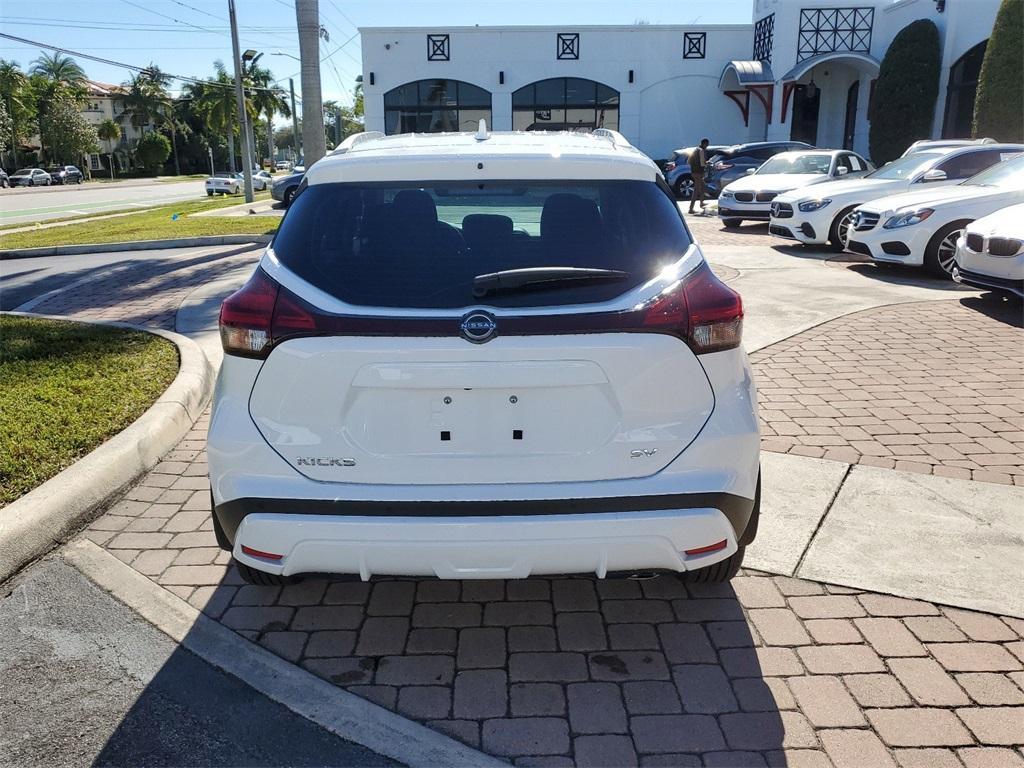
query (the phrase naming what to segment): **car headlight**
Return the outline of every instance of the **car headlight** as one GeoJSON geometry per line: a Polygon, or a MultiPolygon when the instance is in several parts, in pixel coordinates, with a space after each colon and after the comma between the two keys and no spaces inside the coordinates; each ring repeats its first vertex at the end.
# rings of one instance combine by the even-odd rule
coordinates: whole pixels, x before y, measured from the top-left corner
{"type": "Polygon", "coordinates": [[[825,198],[827,199],[818,199],[805,201],[798,204],[798,209],[802,212],[813,212],[822,209],[830,204],[833,200],[825,198]]]}
{"type": "Polygon", "coordinates": [[[734,197],[734,193],[733,192],[728,190],[725,190],[721,192],[720,197],[726,198],[730,198],[734,197]]]}
{"type": "Polygon", "coordinates": [[[884,223],[883,229],[892,229],[915,225],[929,218],[934,213],[933,209],[927,208],[918,209],[900,212],[898,211],[884,223]]]}

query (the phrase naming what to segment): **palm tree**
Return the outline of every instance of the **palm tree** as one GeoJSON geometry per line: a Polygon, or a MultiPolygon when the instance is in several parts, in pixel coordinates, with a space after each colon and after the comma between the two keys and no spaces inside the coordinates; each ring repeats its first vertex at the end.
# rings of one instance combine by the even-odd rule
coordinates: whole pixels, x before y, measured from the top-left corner
{"type": "Polygon", "coordinates": [[[273,118],[275,113],[279,113],[286,118],[291,117],[291,112],[286,95],[283,89],[273,87],[273,75],[271,71],[258,65],[255,59],[245,71],[244,75],[248,86],[255,89],[251,93],[247,93],[247,102],[252,105],[247,108],[255,111],[256,115],[265,115],[267,124],[268,146],[268,158],[273,162],[274,149],[273,138],[273,118]]]}
{"type": "Polygon", "coordinates": [[[87,81],[83,70],[74,59],[58,52],[50,54],[44,52],[32,62],[31,74],[43,76],[57,83],[76,90],[82,89],[87,81]]]}
{"type": "Polygon", "coordinates": [[[111,178],[113,178],[114,171],[113,154],[111,144],[120,139],[122,131],[120,126],[113,120],[108,118],[102,121],[97,128],[97,137],[107,145],[108,155],[108,159],[110,166],[111,178]]]}
{"type": "Polygon", "coordinates": [[[322,108],[319,44],[320,35],[319,8],[318,0],[295,0],[296,13],[301,62],[301,86],[303,101],[303,148],[306,167],[310,166],[326,154],[326,141],[322,108]]]}
{"type": "Polygon", "coordinates": [[[181,127],[181,122],[175,112],[175,103],[167,89],[173,79],[165,74],[156,65],[151,64],[149,68],[132,77],[124,85],[127,90],[122,100],[126,111],[130,116],[133,125],[140,129],[154,123],[168,130],[171,138],[176,174],[180,176],[180,165],[177,143],[177,134],[181,127]]]}
{"type": "Polygon", "coordinates": [[[11,150],[12,156],[12,164],[17,166],[17,148],[19,144],[20,130],[30,120],[32,109],[32,100],[29,90],[29,80],[16,62],[0,59],[0,97],[12,122],[11,150]]]}
{"type": "Polygon", "coordinates": [[[235,171],[234,133],[237,120],[235,115],[236,103],[233,78],[229,75],[223,63],[219,60],[214,63],[215,76],[202,83],[191,83],[185,88],[186,98],[191,100],[191,110],[203,119],[210,130],[215,133],[226,134],[228,142],[230,162],[230,170],[235,171]]]}

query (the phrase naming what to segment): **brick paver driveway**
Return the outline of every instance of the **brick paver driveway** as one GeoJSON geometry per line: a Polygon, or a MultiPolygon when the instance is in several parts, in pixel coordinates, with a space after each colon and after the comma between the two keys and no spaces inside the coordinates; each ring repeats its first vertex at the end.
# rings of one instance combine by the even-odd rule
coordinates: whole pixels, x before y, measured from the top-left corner
{"type": "Polygon", "coordinates": [[[387,578],[369,583],[310,580],[281,589],[243,585],[212,537],[204,453],[205,418],[173,453],[86,532],[87,536],[139,571],[249,639],[337,685],[520,765],[825,766],[1010,766],[1022,764],[1017,750],[1024,744],[1024,621],[746,571],[729,586],[688,587],[670,575],[649,580],[569,578],[466,582],[387,578]]]}
{"type": "Polygon", "coordinates": [[[752,354],[758,384],[764,449],[951,477],[1024,485],[1024,340],[1019,306],[993,300],[972,298],[961,301],[942,301],[875,308],[837,319],[752,354]]]}

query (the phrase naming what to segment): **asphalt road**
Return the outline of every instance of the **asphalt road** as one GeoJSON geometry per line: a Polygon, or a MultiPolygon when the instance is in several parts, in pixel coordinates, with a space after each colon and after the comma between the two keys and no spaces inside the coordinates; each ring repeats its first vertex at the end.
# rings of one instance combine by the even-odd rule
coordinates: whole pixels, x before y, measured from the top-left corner
{"type": "Polygon", "coordinates": [[[93,182],[78,185],[0,189],[0,225],[27,224],[50,219],[134,208],[144,208],[163,203],[192,199],[205,199],[204,181],[198,180],[179,182],[164,182],[140,180],[107,183],[93,182]]]}
{"type": "Polygon", "coordinates": [[[96,277],[106,270],[121,265],[139,264],[153,260],[165,263],[168,269],[173,269],[175,262],[189,260],[202,253],[213,254],[237,251],[238,246],[225,246],[221,248],[200,248],[104,253],[0,260],[0,310],[12,310],[47,292],[65,287],[80,280],[96,277]]]}
{"type": "Polygon", "coordinates": [[[317,726],[182,648],[58,558],[53,556],[34,565],[0,589],[0,753],[0,766],[242,766],[391,766],[395,763],[317,726]]]}

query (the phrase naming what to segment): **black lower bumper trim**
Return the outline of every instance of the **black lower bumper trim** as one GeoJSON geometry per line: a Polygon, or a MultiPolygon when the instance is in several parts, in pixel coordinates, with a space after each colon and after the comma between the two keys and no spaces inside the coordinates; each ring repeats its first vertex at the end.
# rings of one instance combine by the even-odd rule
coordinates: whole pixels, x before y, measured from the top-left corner
{"type": "Polygon", "coordinates": [[[739,210],[720,207],[718,213],[721,218],[738,218],[754,220],[763,220],[767,221],[770,217],[770,210],[739,210]]]}
{"type": "Polygon", "coordinates": [[[988,275],[964,270],[958,266],[954,268],[953,277],[956,281],[977,287],[1003,291],[1011,293],[1024,299],[1024,280],[1016,280],[988,275]]]}
{"type": "Polygon", "coordinates": [[[225,534],[233,542],[237,531],[245,516],[257,513],[383,517],[478,517],[559,515],[711,508],[720,510],[727,518],[741,543],[751,523],[755,532],[759,503],[759,498],[751,499],[728,493],[694,493],[642,496],[539,500],[468,501],[443,502],[429,501],[405,502],[247,498],[231,500],[215,506],[214,511],[225,534]]]}

